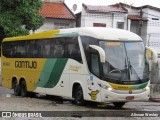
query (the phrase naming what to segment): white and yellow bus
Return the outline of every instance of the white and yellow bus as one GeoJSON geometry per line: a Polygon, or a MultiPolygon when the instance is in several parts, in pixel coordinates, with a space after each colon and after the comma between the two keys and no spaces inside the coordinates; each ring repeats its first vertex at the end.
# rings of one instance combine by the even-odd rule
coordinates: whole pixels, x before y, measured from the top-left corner
{"type": "Polygon", "coordinates": [[[88,27],[84,28],[76,28],[55,30],[47,31],[30,35],[17,37],[5,38],[2,43],[2,86],[13,89],[15,95],[27,96],[31,92],[40,93],[71,98],[74,98],[75,103],[79,105],[83,105],[85,101],[105,102],[112,102],[117,107],[122,107],[127,101],[148,101],[150,92],[149,65],[145,53],[146,53],[144,45],[141,38],[137,35],[128,31],[118,29],[106,28],[97,28],[88,27]]]}

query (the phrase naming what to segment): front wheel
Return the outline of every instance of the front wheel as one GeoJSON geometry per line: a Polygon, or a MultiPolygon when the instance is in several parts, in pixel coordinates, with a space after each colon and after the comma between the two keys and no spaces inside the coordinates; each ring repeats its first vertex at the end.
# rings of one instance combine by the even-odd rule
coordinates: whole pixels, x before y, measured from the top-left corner
{"type": "Polygon", "coordinates": [[[124,104],[125,106],[125,102],[113,102],[114,106],[117,108],[122,108],[123,106],[124,104]]]}
{"type": "Polygon", "coordinates": [[[75,104],[80,105],[84,105],[85,103],[85,101],[83,97],[83,91],[81,86],[78,86],[75,90],[75,94],[74,95],[75,101],[74,99],[75,103],[75,104]]]}

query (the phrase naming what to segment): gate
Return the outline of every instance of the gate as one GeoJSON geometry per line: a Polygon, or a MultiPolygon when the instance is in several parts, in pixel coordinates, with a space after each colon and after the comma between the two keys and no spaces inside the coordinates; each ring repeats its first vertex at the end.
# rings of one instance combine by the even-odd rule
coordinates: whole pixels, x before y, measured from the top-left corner
{"type": "Polygon", "coordinates": [[[153,101],[160,102],[160,58],[157,63],[153,63],[152,66],[150,76],[151,83],[150,88],[151,92],[150,93],[150,100],[153,101]]]}
{"type": "Polygon", "coordinates": [[[147,50],[146,51],[148,60],[150,67],[149,66],[150,70],[150,100],[153,101],[159,101],[160,103],[160,59],[158,59],[158,54],[156,50],[154,48],[150,47],[146,47],[147,50]]]}

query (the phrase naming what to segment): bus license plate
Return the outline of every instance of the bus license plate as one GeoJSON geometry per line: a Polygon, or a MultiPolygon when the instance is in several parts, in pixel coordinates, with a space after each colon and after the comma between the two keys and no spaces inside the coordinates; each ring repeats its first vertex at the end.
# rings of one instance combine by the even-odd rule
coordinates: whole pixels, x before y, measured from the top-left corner
{"type": "Polygon", "coordinates": [[[134,98],[134,96],[128,96],[127,95],[126,100],[133,100],[134,98]]]}

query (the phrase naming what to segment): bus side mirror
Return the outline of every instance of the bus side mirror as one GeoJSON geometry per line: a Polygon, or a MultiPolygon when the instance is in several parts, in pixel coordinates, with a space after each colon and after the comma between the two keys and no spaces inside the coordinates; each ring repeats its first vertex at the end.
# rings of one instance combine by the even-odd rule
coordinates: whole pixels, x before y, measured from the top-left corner
{"type": "Polygon", "coordinates": [[[97,51],[98,51],[98,52],[100,56],[100,61],[103,63],[105,63],[105,59],[106,55],[105,57],[105,51],[100,47],[96,45],[89,45],[89,47],[97,51]]]}
{"type": "Polygon", "coordinates": [[[156,64],[157,64],[158,60],[158,53],[152,48],[146,46],[145,48],[146,50],[146,57],[149,64],[149,71],[151,71],[153,65],[156,64]]]}

